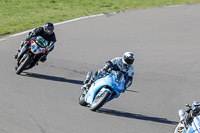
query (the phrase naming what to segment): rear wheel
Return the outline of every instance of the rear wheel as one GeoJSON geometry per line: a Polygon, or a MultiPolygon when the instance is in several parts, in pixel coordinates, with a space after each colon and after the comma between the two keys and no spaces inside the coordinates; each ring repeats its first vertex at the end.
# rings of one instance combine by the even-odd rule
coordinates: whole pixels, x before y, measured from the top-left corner
{"type": "Polygon", "coordinates": [[[108,91],[103,92],[99,97],[98,94],[96,96],[93,102],[90,107],[91,112],[92,111],[96,111],[97,110],[104,105],[104,104],[107,100],[109,98],[110,94],[108,91]]]}
{"type": "Polygon", "coordinates": [[[21,59],[18,67],[16,71],[16,74],[20,74],[30,62],[31,61],[31,57],[32,56],[28,55],[24,58],[22,56],[22,59],[21,59]]]}
{"type": "Polygon", "coordinates": [[[81,94],[79,98],[79,104],[83,106],[87,106],[88,105],[85,101],[85,94],[81,94]]]}

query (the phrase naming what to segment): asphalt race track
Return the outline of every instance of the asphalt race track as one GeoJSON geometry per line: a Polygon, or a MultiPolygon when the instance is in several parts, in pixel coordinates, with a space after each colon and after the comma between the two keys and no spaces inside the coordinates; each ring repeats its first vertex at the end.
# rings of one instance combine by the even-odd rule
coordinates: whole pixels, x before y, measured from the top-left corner
{"type": "Polygon", "coordinates": [[[50,54],[46,63],[42,63],[30,70],[26,71],[20,75],[16,75],[14,70],[15,64],[14,56],[19,46],[20,41],[26,37],[26,34],[10,38],[0,41],[0,70],[1,74],[0,79],[0,133],[104,133],[172,133],[178,121],[178,110],[182,108],[186,109],[185,103],[190,103],[194,100],[200,101],[200,18],[200,4],[192,5],[162,7],[127,11],[103,15],[103,16],[85,19],[60,25],[56,25],[57,42],[54,51],[50,54]],[[118,98],[103,106],[99,111],[95,112],[90,111],[88,107],[83,107],[79,105],[78,98],[81,93],[80,88],[88,70],[94,71],[102,68],[105,62],[117,56],[121,56],[126,51],[132,51],[136,54],[135,67],[135,76],[133,85],[124,93],[118,98]]]}

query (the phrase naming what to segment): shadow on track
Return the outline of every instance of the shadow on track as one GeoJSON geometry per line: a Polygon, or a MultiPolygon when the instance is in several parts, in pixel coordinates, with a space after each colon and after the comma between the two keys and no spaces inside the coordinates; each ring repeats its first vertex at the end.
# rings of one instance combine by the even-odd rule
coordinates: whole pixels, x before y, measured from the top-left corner
{"type": "Polygon", "coordinates": [[[127,89],[126,91],[131,92],[138,93],[138,91],[132,90],[127,89]]]}
{"type": "Polygon", "coordinates": [[[161,118],[148,116],[137,114],[125,112],[118,111],[109,109],[104,109],[102,108],[100,109],[96,112],[110,115],[116,116],[128,118],[133,119],[143,120],[148,121],[160,123],[169,124],[175,125],[179,123],[177,122],[168,120],[165,118],[161,118]]]}
{"type": "Polygon", "coordinates": [[[69,82],[70,83],[83,85],[83,81],[77,80],[68,79],[61,77],[52,76],[40,74],[33,73],[23,72],[25,74],[21,76],[25,76],[34,78],[38,78],[42,79],[55,81],[64,82],[69,82]]]}

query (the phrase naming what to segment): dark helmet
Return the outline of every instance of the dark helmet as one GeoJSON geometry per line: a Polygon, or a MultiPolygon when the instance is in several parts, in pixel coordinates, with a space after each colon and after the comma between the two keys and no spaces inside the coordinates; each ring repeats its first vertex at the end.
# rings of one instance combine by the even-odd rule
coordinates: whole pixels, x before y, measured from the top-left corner
{"type": "Polygon", "coordinates": [[[135,59],[135,57],[133,53],[131,52],[125,52],[122,57],[123,67],[126,68],[130,66],[132,63],[133,65],[133,63],[135,59]]]}
{"type": "Polygon", "coordinates": [[[54,27],[53,23],[48,22],[44,24],[44,30],[47,35],[52,35],[54,30],[54,27]]]}
{"type": "Polygon", "coordinates": [[[193,107],[192,114],[192,116],[195,116],[199,114],[200,110],[200,108],[197,106],[196,105],[194,109],[193,107]]]}
{"type": "Polygon", "coordinates": [[[192,105],[192,115],[195,116],[199,114],[200,112],[200,107],[199,109],[200,103],[200,102],[194,101],[192,105]]]}

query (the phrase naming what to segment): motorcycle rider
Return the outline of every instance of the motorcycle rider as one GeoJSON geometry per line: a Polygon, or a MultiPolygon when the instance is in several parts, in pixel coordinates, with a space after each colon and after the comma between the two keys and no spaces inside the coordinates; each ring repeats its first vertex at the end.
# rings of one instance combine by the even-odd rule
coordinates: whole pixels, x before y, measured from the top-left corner
{"type": "Polygon", "coordinates": [[[131,52],[125,52],[122,57],[117,57],[111,60],[106,62],[105,66],[94,74],[93,78],[90,80],[92,73],[90,73],[90,71],[86,77],[86,81],[85,79],[84,84],[81,89],[84,91],[85,89],[86,93],[88,91],[90,87],[93,82],[100,78],[99,75],[104,74],[110,71],[111,70],[121,71],[125,73],[125,86],[124,91],[132,84],[134,73],[134,68],[133,63],[135,59],[135,57],[133,53],[131,52]]]}
{"type": "Polygon", "coordinates": [[[192,122],[194,117],[195,117],[200,114],[200,102],[194,101],[193,100],[192,107],[188,107],[190,108],[186,111],[188,114],[186,120],[186,122],[189,126],[192,122]]]}
{"type": "Polygon", "coordinates": [[[18,54],[22,48],[23,47],[28,48],[29,44],[30,45],[29,41],[30,41],[32,37],[39,36],[43,37],[47,42],[48,40],[48,46],[45,54],[40,61],[44,63],[47,59],[47,56],[49,53],[50,52],[54,49],[54,45],[56,41],[56,37],[54,31],[54,24],[49,22],[46,22],[43,27],[39,27],[34,29],[33,31],[29,32],[26,39],[21,43],[17,53],[15,56],[15,60],[16,59],[18,58],[18,54]]]}

